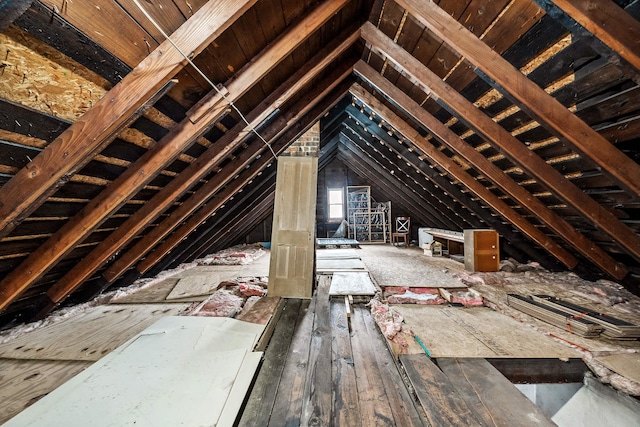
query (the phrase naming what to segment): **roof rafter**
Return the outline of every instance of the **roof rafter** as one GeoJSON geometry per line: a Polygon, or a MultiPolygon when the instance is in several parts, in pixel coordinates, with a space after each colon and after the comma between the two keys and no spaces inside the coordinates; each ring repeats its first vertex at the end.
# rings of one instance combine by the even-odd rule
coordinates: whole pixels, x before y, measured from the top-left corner
{"type": "Polygon", "coordinates": [[[427,128],[432,135],[462,156],[489,179],[517,201],[526,209],[541,220],[585,257],[593,262],[609,275],[619,280],[625,277],[628,271],[623,265],[615,261],[603,250],[573,228],[568,222],[552,211],[543,203],[515,181],[452,131],[421,107],[407,95],[377,73],[369,66],[362,62],[357,62],[355,69],[356,73],[360,74],[380,92],[384,94],[418,122],[427,128]]]}
{"type": "Polygon", "coordinates": [[[451,159],[441,152],[414,129],[374,97],[361,93],[354,95],[367,105],[406,138],[412,141],[420,150],[448,173],[457,179],[470,190],[534,241],[553,255],[571,269],[578,265],[578,260],[565,249],[543,233],[499,198],[466,172],[451,159]]]}
{"type": "MultiPolygon", "coordinates": [[[[166,84],[176,73],[186,65],[184,58],[166,40],[75,123],[57,138],[40,154],[0,189],[0,237],[6,236],[65,182],[71,174],[78,170],[111,141],[119,131],[125,127],[166,84]]],[[[208,3],[171,35],[172,39],[181,50],[198,54],[256,2],[256,0],[222,0],[208,3]]],[[[3,290],[0,299],[0,310],[7,304],[2,304],[8,290],[3,290]]]]}
{"type": "Polygon", "coordinates": [[[367,22],[362,28],[362,35],[373,48],[409,75],[435,97],[444,106],[449,108],[475,131],[497,147],[517,164],[545,185],[560,198],[568,202],[589,221],[608,234],[631,254],[640,260],[640,238],[628,227],[622,223],[610,212],[584,193],[564,176],[476,107],[459,93],[454,90],[426,67],[367,22]]]}

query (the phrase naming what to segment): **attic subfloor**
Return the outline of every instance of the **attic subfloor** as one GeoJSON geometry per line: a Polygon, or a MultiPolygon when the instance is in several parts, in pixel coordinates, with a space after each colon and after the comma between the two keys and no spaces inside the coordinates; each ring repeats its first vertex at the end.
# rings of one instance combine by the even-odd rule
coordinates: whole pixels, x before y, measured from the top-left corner
{"type": "Polygon", "coordinates": [[[344,301],[330,300],[328,289],[330,280],[321,279],[313,300],[288,299],[266,352],[264,361],[240,421],[241,426],[267,425],[271,426],[298,425],[396,425],[401,426],[426,424],[410,395],[391,355],[367,307],[361,304],[355,305],[348,325],[344,301]]]}

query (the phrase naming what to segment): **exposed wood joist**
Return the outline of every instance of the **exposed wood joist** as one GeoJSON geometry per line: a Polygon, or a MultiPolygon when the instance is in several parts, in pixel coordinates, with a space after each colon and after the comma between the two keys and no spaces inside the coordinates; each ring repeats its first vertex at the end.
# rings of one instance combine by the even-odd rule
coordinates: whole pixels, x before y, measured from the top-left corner
{"type": "MultiPolygon", "coordinates": [[[[186,118],[166,135],[86,206],[80,214],[69,221],[53,236],[22,263],[20,269],[9,274],[0,284],[0,311],[23,291],[32,284],[104,220],[106,216],[120,207],[183,151],[188,147],[225,113],[229,103],[236,101],[252,87],[265,75],[344,6],[347,0],[329,0],[319,7],[268,48],[227,85],[224,108],[214,108],[204,111],[200,110],[198,120],[194,120],[193,116],[186,118]]],[[[214,90],[204,99],[209,100],[220,97],[218,90],[214,90]]],[[[177,31],[175,35],[178,39],[183,36],[181,31],[191,20],[177,31]]],[[[202,37],[206,41],[211,41],[216,37],[202,37]]],[[[212,26],[213,32],[219,31],[219,26],[212,26]]],[[[192,19],[199,17],[203,7],[192,19]]]]}
{"type": "Polygon", "coordinates": [[[579,152],[598,165],[622,186],[630,190],[636,195],[640,195],[640,166],[592,129],[555,99],[539,87],[467,29],[431,1],[425,2],[417,0],[397,0],[398,3],[420,22],[480,70],[514,99],[537,120],[571,143],[579,152]]]}
{"type": "Polygon", "coordinates": [[[401,70],[409,75],[444,106],[448,108],[475,131],[494,144],[517,164],[545,185],[561,199],[565,200],[596,226],[608,234],[632,255],[640,260],[640,238],[629,228],[618,220],[615,216],[578,188],[559,172],[489,117],[483,113],[456,91],[444,82],[435,74],[374,27],[367,23],[362,27],[362,36],[379,53],[390,60],[401,70]]]}
{"type": "Polygon", "coordinates": [[[633,66],[640,71],[640,23],[613,1],[581,0],[552,0],[553,3],[569,16],[633,66]]]}
{"type": "MultiPolygon", "coordinates": [[[[4,237],[41,204],[74,173],[110,142],[120,130],[130,122],[132,117],[150,101],[185,64],[184,58],[166,40],[76,122],[50,144],[47,148],[0,189],[0,237],[4,237]]],[[[210,2],[201,9],[171,36],[174,41],[184,52],[192,52],[196,55],[247,10],[256,0],[235,1],[224,0],[219,2],[210,2]]],[[[4,299],[4,288],[0,300],[4,299]]],[[[0,310],[4,307],[0,302],[0,310]]]]}
{"type": "MultiPolygon", "coordinates": [[[[507,219],[531,239],[549,252],[569,268],[574,268],[579,261],[565,249],[543,233],[470,175],[451,159],[441,152],[414,129],[379,101],[372,97],[360,100],[374,111],[401,134],[410,141],[436,164],[459,181],[501,215],[507,219]]],[[[353,95],[358,96],[356,91],[353,95]]]]}
{"type": "MultiPolygon", "coordinates": [[[[500,187],[531,213],[539,218],[570,245],[612,277],[619,280],[625,277],[628,271],[623,265],[615,261],[603,250],[577,231],[571,225],[558,215],[549,209],[538,199],[517,183],[470,145],[461,140],[457,135],[420,106],[408,96],[381,76],[365,63],[361,61],[356,64],[355,71],[371,84],[378,92],[382,93],[423,126],[433,135],[462,156],[495,184],[500,187]]],[[[353,87],[359,92],[358,97],[372,97],[362,88],[353,87]]]]}
{"type": "MultiPolygon", "coordinates": [[[[317,54],[303,67],[287,80],[247,116],[248,126],[243,122],[239,123],[192,163],[177,177],[166,186],[101,243],[86,257],[51,288],[47,293],[53,302],[59,302],[88,278],[100,267],[190,188],[204,178],[249,137],[253,135],[250,129],[258,127],[301,89],[311,81],[332,62],[345,52],[359,37],[359,30],[339,38],[317,54]]],[[[242,154],[244,161],[239,168],[243,167],[255,153],[248,156],[242,154]]],[[[188,203],[192,211],[197,208],[197,203],[188,203]]],[[[213,194],[224,182],[219,182],[217,187],[211,188],[213,194]]],[[[172,215],[179,224],[178,212],[174,212],[172,215]]],[[[268,138],[271,136],[264,133],[263,137],[268,138]]],[[[186,211],[184,204],[180,209],[186,211]]],[[[219,181],[218,174],[214,180],[219,181]]]]}

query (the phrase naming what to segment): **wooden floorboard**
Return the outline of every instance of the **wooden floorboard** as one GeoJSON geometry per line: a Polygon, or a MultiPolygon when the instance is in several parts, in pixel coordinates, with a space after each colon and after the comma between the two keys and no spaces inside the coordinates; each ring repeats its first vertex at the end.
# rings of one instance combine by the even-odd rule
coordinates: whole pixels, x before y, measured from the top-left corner
{"type": "Polygon", "coordinates": [[[414,388],[416,394],[425,412],[430,425],[442,427],[473,426],[482,426],[466,403],[460,396],[444,374],[426,355],[400,355],[399,358],[414,388]]]}
{"type": "Polygon", "coordinates": [[[286,299],[284,309],[265,353],[264,362],[251,392],[239,423],[239,426],[251,427],[261,425],[267,425],[275,402],[276,395],[287,357],[303,300],[295,299],[286,299]]]}
{"type": "Polygon", "coordinates": [[[360,411],[353,356],[346,313],[344,305],[341,301],[332,301],[330,305],[331,317],[332,345],[333,412],[331,425],[338,427],[361,427],[360,411]]]}
{"type": "Polygon", "coordinates": [[[438,364],[458,393],[467,403],[469,407],[486,426],[507,426],[516,425],[524,427],[545,426],[554,426],[555,424],[548,419],[541,410],[523,394],[505,377],[485,359],[475,358],[443,358],[438,360],[438,364]]]}

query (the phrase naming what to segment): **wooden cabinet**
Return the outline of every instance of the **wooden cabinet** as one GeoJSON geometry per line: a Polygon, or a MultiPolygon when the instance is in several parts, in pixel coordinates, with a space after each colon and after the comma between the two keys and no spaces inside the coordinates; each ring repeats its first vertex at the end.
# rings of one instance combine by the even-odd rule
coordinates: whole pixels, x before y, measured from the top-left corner
{"type": "Polygon", "coordinates": [[[466,271],[489,272],[498,271],[500,266],[499,235],[495,230],[472,229],[468,229],[464,231],[464,261],[466,271]]]}

